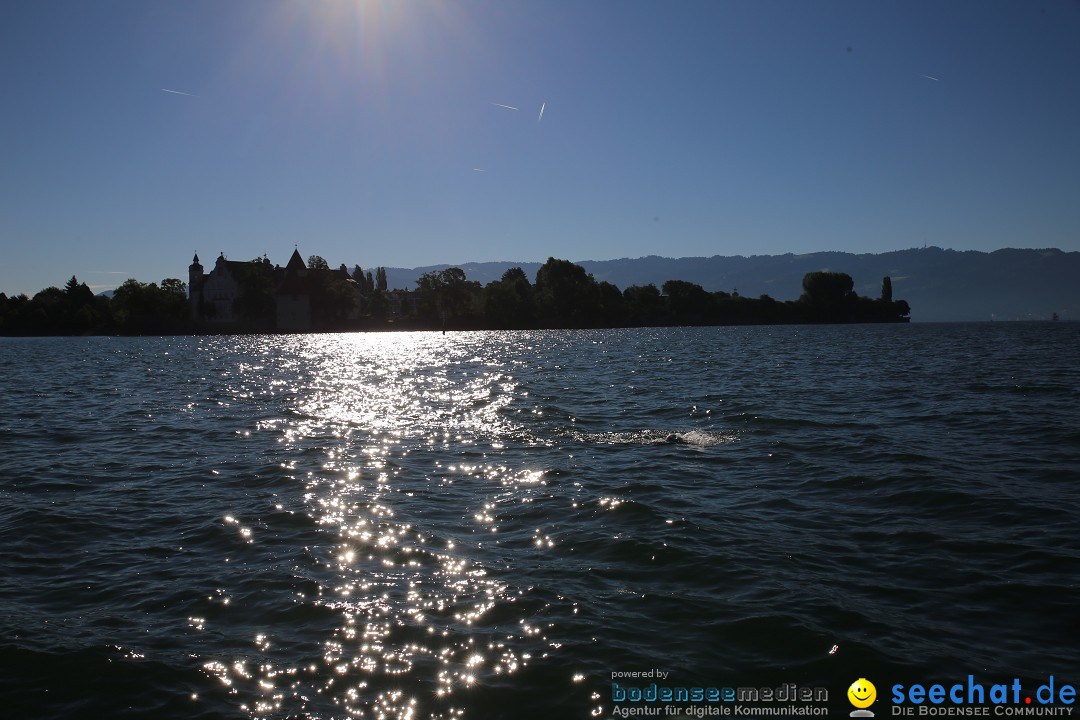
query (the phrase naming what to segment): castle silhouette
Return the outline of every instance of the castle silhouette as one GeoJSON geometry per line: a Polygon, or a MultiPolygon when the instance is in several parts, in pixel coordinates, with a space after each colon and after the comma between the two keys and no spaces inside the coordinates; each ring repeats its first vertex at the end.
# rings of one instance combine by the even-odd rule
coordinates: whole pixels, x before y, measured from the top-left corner
{"type": "Polygon", "coordinates": [[[267,258],[247,262],[228,260],[221,252],[211,272],[205,274],[197,253],[189,267],[189,295],[190,319],[196,326],[225,329],[240,326],[279,331],[304,331],[312,329],[313,281],[318,276],[335,275],[334,279],[344,282],[356,293],[357,299],[347,319],[355,320],[360,314],[360,292],[343,263],[337,270],[309,269],[296,249],[284,269],[279,265],[271,266],[267,258]],[[241,309],[245,302],[247,312],[241,309]]]}

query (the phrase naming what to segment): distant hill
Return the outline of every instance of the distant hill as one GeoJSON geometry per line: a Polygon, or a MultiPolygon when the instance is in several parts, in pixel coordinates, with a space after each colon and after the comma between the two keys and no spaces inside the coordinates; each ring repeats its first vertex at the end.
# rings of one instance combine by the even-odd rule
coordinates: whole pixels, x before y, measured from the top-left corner
{"type": "MultiPolygon", "coordinates": [[[[676,258],[652,257],[598,261],[576,261],[599,280],[608,281],[623,289],[631,285],[662,284],[667,280],[683,280],[696,283],[711,291],[723,290],[751,297],[767,294],[778,300],[795,300],[802,293],[802,277],[810,271],[827,270],[849,273],[860,296],[879,297],[882,277],[891,276],[894,298],[909,301],[914,322],[1049,319],[1055,311],[1062,320],[1080,320],[1080,252],[1065,252],[1055,249],[1004,249],[991,252],[947,250],[935,247],[876,254],[825,252],[797,255],[676,258]]],[[[460,264],[468,279],[484,284],[499,279],[508,267],[521,267],[532,280],[542,263],[490,262],[460,264]]],[[[450,264],[407,269],[386,268],[390,288],[412,288],[415,280],[425,272],[446,269],[450,264]]]]}

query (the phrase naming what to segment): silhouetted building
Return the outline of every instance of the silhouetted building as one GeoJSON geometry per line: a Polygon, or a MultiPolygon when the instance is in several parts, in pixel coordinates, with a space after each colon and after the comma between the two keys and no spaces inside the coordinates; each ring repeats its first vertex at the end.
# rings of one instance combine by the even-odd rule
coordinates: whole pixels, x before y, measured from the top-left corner
{"type": "Polygon", "coordinates": [[[234,304],[240,293],[239,278],[243,270],[255,263],[228,261],[222,252],[217,260],[214,269],[205,275],[197,254],[193,257],[193,262],[189,267],[189,303],[192,320],[218,324],[228,324],[236,322],[238,318],[234,310],[234,304]]]}
{"type": "Polygon", "coordinates": [[[360,293],[344,265],[336,270],[310,270],[296,249],[286,266],[272,265],[265,259],[247,262],[228,260],[220,253],[213,269],[206,274],[196,253],[189,268],[189,303],[192,323],[206,327],[295,331],[310,330],[315,324],[313,294],[333,282],[343,282],[356,297],[350,306],[335,319],[354,320],[359,317],[360,293]]]}
{"type": "Polygon", "coordinates": [[[278,330],[296,331],[309,330],[312,324],[311,299],[305,279],[308,271],[298,251],[295,249],[274,292],[276,324],[278,330]]]}

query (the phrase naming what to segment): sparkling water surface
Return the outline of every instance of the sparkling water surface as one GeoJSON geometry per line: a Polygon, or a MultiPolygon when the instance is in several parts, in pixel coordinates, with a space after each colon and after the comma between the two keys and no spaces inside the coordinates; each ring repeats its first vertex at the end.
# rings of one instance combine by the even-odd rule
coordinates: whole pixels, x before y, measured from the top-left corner
{"type": "Polygon", "coordinates": [[[543,332],[413,333],[269,336],[2,339],[0,439],[0,698],[13,717],[486,718],[611,716],[611,673],[659,668],[681,685],[826,685],[845,715],[844,689],[857,677],[878,678],[878,693],[894,682],[1063,678],[1080,682],[1080,492],[1080,325],[1024,324],[713,328],[543,332]]]}

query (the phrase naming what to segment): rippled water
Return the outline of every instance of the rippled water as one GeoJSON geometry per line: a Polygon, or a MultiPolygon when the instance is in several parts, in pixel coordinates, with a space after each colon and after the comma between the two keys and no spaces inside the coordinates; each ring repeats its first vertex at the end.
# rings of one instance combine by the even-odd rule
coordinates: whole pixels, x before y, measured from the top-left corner
{"type": "Polygon", "coordinates": [[[967,676],[1080,679],[1080,539],[1080,326],[1066,324],[725,328],[567,332],[374,334],[176,338],[3,339],[0,433],[0,701],[16,717],[289,717],[470,718],[611,715],[611,672],[661,668],[681,683],[711,686],[791,682],[831,687],[843,712],[843,690],[856,676],[922,682],[967,676]]]}

